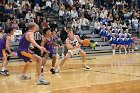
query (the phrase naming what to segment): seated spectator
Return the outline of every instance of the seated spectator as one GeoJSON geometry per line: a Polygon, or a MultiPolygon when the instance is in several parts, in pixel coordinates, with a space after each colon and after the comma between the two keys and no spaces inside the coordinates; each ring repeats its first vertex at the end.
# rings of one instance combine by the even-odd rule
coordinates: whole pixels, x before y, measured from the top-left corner
{"type": "Polygon", "coordinates": [[[48,23],[45,18],[41,24],[41,28],[43,29],[49,27],[50,28],[48,23]]]}
{"type": "Polygon", "coordinates": [[[46,9],[48,13],[50,13],[52,8],[51,7],[52,2],[50,0],[46,0],[46,9]]]}
{"type": "Polygon", "coordinates": [[[100,24],[100,23],[97,19],[94,24],[95,30],[94,32],[95,34],[99,34],[100,24]]]}
{"type": "Polygon", "coordinates": [[[33,15],[31,11],[27,11],[29,12],[27,13],[25,19],[26,17],[26,23],[29,23],[31,17],[33,17],[33,15]]]}
{"type": "Polygon", "coordinates": [[[72,25],[71,25],[74,31],[75,34],[80,28],[80,25],[79,20],[75,19],[73,19],[72,25]]]}
{"type": "Polygon", "coordinates": [[[89,20],[85,18],[84,17],[84,16],[80,18],[81,29],[84,30],[90,29],[89,28],[89,20]]]}
{"type": "Polygon", "coordinates": [[[35,8],[34,6],[34,11],[37,13],[41,10],[39,4],[36,4],[35,8]]]}
{"type": "Polygon", "coordinates": [[[63,28],[60,34],[60,37],[64,45],[66,38],[67,40],[67,34],[68,36],[67,32],[67,28],[65,26],[64,29],[63,28]]]}
{"type": "Polygon", "coordinates": [[[84,0],[79,0],[79,2],[82,6],[83,9],[85,9],[85,7],[86,1],[84,0]]]}
{"type": "Polygon", "coordinates": [[[135,47],[135,43],[133,39],[131,34],[129,34],[128,39],[128,47],[129,53],[132,52],[133,54],[135,47]]]}
{"type": "Polygon", "coordinates": [[[0,38],[2,38],[4,33],[5,33],[5,30],[4,29],[0,29],[0,38]]]}
{"type": "Polygon", "coordinates": [[[25,16],[22,12],[22,10],[20,10],[17,15],[17,19],[19,19],[23,18],[24,20],[25,16]]]}
{"type": "Polygon", "coordinates": [[[41,22],[42,24],[43,19],[39,16],[38,15],[36,19],[35,20],[35,24],[36,22],[39,26],[40,27],[41,22]]]}
{"type": "Polygon", "coordinates": [[[66,25],[72,21],[72,20],[69,8],[66,10],[65,11],[63,16],[64,24],[66,25]]]}
{"type": "Polygon", "coordinates": [[[63,18],[64,12],[63,8],[60,8],[59,13],[59,17],[61,21],[63,18]]]}
{"type": "Polygon", "coordinates": [[[106,42],[104,41],[106,41],[108,32],[107,31],[105,27],[105,25],[103,25],[103,27],[100,31],[100,33],[99,33],[102,39],[102,41],[106,42]]]}
{"type": "Polygon", "coordinates": [[[137,29],[138,27],[138,23],[139,25],[138,20],[135,16],[133,19],[132,17],[132,28],[137,29]]]}
{"type": "Polygon", "coordinates": [[[110,43],[112,47],[112,52],[115,53],[115,51],[117,48],[118,42],[117,41],[117,37],[116,39],[115,34],[113,34],[111,40],[110,38],[110,43]]]}
{"type": "Polygon", "coordinates": [[[52,4],[52,9],[54,13],[55,14],[59,12],[59,6],[57,2],[58,1],[54,1],[53,6],[52,4]]]}
{"type": "Polygon", "coordinates": [[[16,20],[15,19],[11,25],[11,27],[15,29],[15,30],[19,30],[19,28],[18,24],[16,20]]]}
{"type": "Polygon", "coordinates": [[[23,0],[22,3],[22,7],[27,8],[27,7],[31,7],[31,5],[28,0],[23,0]]]}
{"type": "Polygon", "coordinates": [[[71,10],[73,7],[73,0],[66,0],[66,1],[68,5],[67,8],[68,6],[71,10]]]}
{"type": "Polygon", "coordinates": [[[71,16],[73,20],[73,18],[77,19],[78,18],[78,14],[76,10],[76,8],[73,8],[71,11],[71,16]]]}
{"type": "Polygon", "coordinates": [[[50,25],[50,28],[54,29],[58,29],[58,25],[56,21],[52,21],[54,22],[50,25]]]}
{"type": "Polygon", "coordinates": [[[26,23],[24,19],[22,18],[21,17],[19,24],[20,31],[21,29],[23,34],[26,32],[26,27],[25,23],[26,23]]]}

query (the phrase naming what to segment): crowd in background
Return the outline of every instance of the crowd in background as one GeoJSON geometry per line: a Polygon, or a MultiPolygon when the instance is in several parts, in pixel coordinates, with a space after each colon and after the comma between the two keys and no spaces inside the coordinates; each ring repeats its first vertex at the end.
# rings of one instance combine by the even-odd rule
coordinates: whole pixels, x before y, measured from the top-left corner
{"type": "MultiPolygon", "coordinates": [[[[87,0],[45,0],[39,1],[41,0],[34,0],[37,2],[30,2],[27,0],[20,1],[10,2],[12,0],[8,0],[10,1],[5,3],[0,3],[0,26],[1,32],[0,37],[2,37],[2,34],[10,27],[11,27],[17,30],[21,30],[23,35],[27,30],[28,32],[28,23],[31,22],[35,22],[39,25],[40,29],[39,33],[42,34],[42,30],[47,27],[51,28],[55,35],[59,38],[57,42],[59,42],[64,43],[66,38],[67,38],[66,27],[70,25],[73,29],[75,33],[76,33],[81,30],[91,30],[92,34],[100,34],[103,40],[103,41],[110,40],[108,37],[109,34],[114,35],[111,33],[121,34],[119,33],[124,34],[126,33],[126,29],[128,29],[128,33],[129,33],[129,29],[133,29],[138,32],[140,32],[140,15],[139,4],[140,6],[139,0],[87,0]],[[59,20],[51,21],[50,20],[49,16],[44,16],[43,11],[46,11],[48,14],[51,13],[59,20]],[[62,23],[65,27],[60,31],[59,32],[58,25],[58,21],[62,23]],[[104,29],[105,33],[101,33],[104,29]],[[59,35],[56,33],[60,33],[59,35]]],[[[38,41],[39,37],[37,37],[38,41]]]]}

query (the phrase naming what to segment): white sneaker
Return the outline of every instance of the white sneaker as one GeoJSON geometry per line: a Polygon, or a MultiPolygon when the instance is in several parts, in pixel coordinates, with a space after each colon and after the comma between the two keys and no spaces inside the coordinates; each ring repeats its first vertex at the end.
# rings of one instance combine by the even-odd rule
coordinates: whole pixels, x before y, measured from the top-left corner
{"type": "Polygon", "coordinates": [[[32,78],[26,75],[21,75],[20,78],[20,80],[30,80],[32,78]]]}
{"type": "Polygon", "coordinates": [[[134,49],[132,49],[132,54],[134,51],[134,49]]]}
{"type": "Polygon", "coordinates": [[[125,51],[125,55],[127,53],[126,49],[125,51]]]}
{"type": "Polygon", "coordinates": [[[37,80],[37,85],[49,85],[50,83],[51,82],[47,81],[42,77],[37,80]]]}
{"type": "Polygon", "coordinates": [[[59,54],[56,54],[56,57],[57,59],[60,58],[59,54]]]}
{"type": "Polygon", "coordinates": [[[120,55],[121,54],[121,50],[119,50],[120,55]]]}
{"type": "Polygon", "coordinates": [[[85,64],[84,63],[83,68],[88,69],[90,69],[90,67],[85,64]]]}
{"type": "Polygon", "coordinates": [[[115,53],[115,50],[113,48],[112,52],[115,53]]]}
{"type": "Polygon", "coordinates": [[[55,73],[59,73],[59,69],[55,69],[55,73]]]}

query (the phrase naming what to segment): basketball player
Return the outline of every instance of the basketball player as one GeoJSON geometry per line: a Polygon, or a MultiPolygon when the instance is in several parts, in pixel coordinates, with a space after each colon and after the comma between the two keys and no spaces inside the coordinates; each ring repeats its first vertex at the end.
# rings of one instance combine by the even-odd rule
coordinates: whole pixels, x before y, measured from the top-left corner
{"type": "Polygon", "coordinates": [[[25,80],[32,79],[26,75],[28,68],[29,64],[28,66],[29,62],[34,61],[36,62],[36,67],[38,79],[37,80],[37,84],[40,85],[48,85],[51,83],[47,81],[46,81],[41,74],[41,67],[42,61],[41,57],[40,57],[35,54],[30,53],[28,50],[29,47],[31,43],[36,47],[40,49],[42,53],[43,52],[47,50],[45,48],[40,46],[35,42],[34,37],[34,32],[38,31],[39,29],[38,25],[36,23],[32,22],[30,22],[28,27],[29,29],[30,30],[26,32],[21,39],[19,45],[18,52],[17,52],[19,57],[25,60],[26,63],[24,67],[23,72],[20,78],[21,80],[25,80]]]}
{"type": "Polygon", "coordinates": [[[52,74],[55,74],[54,65],[55,67],[56,59],[56,55],[54,53],[54,48],[52,47],[57,46],[59,47],[59,44],[56,44],[53,40],[53,39],[50,28],[46,28],[43,30],[43,34],[45,35],[42,40],[41,46],[46,48],[46,50],[50,52],[48,53],[50,54],[46,53],[44,55],[42,67],[42,70],[41,70],[43,73],[43,67],[45,64],[48,57],[49,56],[52,60],[52,68],[50,70],[52,74]]]}
{"type": "Polygon", "coordinates": [[[78,44],[83,42],[79,37],[78,35],[74,35],[73,32],[74,31],[70,28],[69,27],[67,31],[68,34],[68,38],[66,40],[66,47],[68,50],[68,51],[65,57],[59,65],[56,70],[56,73],[59,73],[60,68],[69,58],[75,54],[78,54],[82,56],[83,67],[87,69],[90,69],[89,66],[88,67],[85,63],[86,59],[86,53],[80,48],[80,44],[78,44]]]}
{"type": "Polygon", "coordinates": [[[15,56],[14,52],[13,54],[12,51],[11,52],[10,48],[11,35],[15,34],[14,33],[14,29],[12,28],[10,28],[8,29],[7,30],[3,36],[0,40],[0,58],[2,58],[3,64],[2,65],[1,74],[5,76],[8,76],[9,74],[9,72],[6,68],[8,64],[9,59],[8,55],[9,53],[13,56],[15,56]]]}

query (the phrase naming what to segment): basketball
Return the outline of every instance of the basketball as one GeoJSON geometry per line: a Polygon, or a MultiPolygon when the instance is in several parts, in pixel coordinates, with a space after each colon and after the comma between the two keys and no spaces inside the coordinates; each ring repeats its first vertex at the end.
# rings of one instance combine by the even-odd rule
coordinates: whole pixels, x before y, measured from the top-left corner
{"type": "Polygon", "coordinates": [[[84,39],[83,42],[83,46],[89,46],[90,42],[90,40],[86,39],[84,39]]]}

